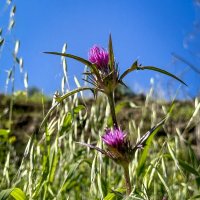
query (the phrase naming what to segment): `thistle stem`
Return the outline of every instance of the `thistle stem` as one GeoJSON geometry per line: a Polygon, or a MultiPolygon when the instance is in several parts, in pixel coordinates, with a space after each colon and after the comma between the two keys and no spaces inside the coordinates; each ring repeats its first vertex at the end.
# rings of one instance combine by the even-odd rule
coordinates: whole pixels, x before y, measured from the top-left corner
{"type": "Polygon", "coordinates": [[[129,165],[127,164],[125,165],[123,165],[124,171],[125,180],[126,184],[126,191],[127,197],[131,192],[131,185],[129,171],[129,165]]]}
{"type": "Polygon", "coordinates": [[[112,116],[113,126],[116,128],[118,128],[118,125],[116,117],[115,109],[114,94],[112,91],[111,93],[107,95],[110,107],[111,115],[112,116]]]}

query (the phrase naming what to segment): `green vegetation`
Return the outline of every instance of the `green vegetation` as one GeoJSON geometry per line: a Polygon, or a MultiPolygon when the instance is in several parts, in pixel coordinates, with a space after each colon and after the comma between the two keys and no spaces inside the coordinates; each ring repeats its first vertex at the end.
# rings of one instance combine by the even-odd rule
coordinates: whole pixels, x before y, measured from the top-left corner
{"type": "MultiPolygon", "coordinates": [[[[63,53],[50,52],[53,54],[65,56],[78,60],[87,65],[89,70],[85,74],[90,78],[85,80],[95,87],[89,89],[93,92],[95,100],[85,99],[83,93],[87,88],[81,88],[79,82],[75,79],[78,89],[64,94],[68,85],[66,59],[62,57],[63,70],[62,89],[63,96],[56,95],[52,102],[36,88],[28,89],[28,74],[23,72],[23,59],[17,57],[20,44],[19,40],[14,41],[14,51],[10,54],[14,60],[12,67],[8,72],[8,77],[6,81],[6,88],[11,87],[10,95],[0,97],[0,200],[12,199],[21,200],[29,199],[36,200],[89,199],[94,200],[98,199],[111,200],[131,199],[136,200],[185,200],[200,199],[200,156],[198,148],[199,142],[199,114],[200,104],[199,100],[181,102],[177,101],[173,103],[161,101],[153,98],[153,89],[145,96],[132,94],[129,90],[116,87],[120,84],[124,85],[123,78],[129,73],[135,70],[154,70],[170,76],[183,83],[179,78],[168,72],[152,66],[140,66],[137,61],[119,77],[118,67],[114,59],[111,37],[109,43],[109,50],[100,49],[104,59],[104,69],[99,65],[103,63],[99,57],[91,56],[90,62],[79,57],[69,54],[65,54],[66,48],[64,44],[63,53]],[[162,127],[150,132],[144,143],[136,150],[134,158],[128,163],[130,179],[130,186],[127,191],[127,172],[126,176],[126,182],[123,176],[123,168],[101,153],[94,150],[98,148],[107,151],[106,144],[102,142],[102,137],[105,133],[105,128],[119,125],[122,130],[127,134],[131,142],[135,144],[140,141],[143,135],[167,116],[166,120],[162,127]],[[23,75],[25,91],[15,91],[16,66],[19,66],[22,77],[23,75]],[[91,60],[98,58],[98,63],[91,62],[91,60]],[[96,95],[97,91],[101,91],[101,95],[96,95]],[[117,92],[115,100],[113,93],[117,92]],[[80,96],[75,92],[80,91],[80,96]],[[122,98],[125,94],[127,98],[122,98]],[[85,147],[87,145],[93,149],[85,147]]],[[[11,6],[9,21],[9,32],[14,28],[16,7],[10,0],[6,3],[11,6]]],[[[0,49],[4,46],[7,39],[0,29],[0,49]]]]}
{"type": "MultiPolygon", "coordinates": [[[[77,144],[76,142],[87,142],[94,143],[101,147],[102,143],[100,137],[104,134],[104,129],[109,120],[109,107],[104,96],[99,97],[96,101],[86,101],[78,98],[77,93],[58,107],[56,111],[47,122],[44,129],[40,131],[40,137],[34,132],[30,137],[22,157],[17,154],[12,143],[9,142],[8,135],[13,133],[6,132],[1,129],[1,154],[5,155],[1,157],[0,174],[2,178],[0,182],[0,188],[4,189],[13,188],[19,188],[26,195],[27,199],[122,199],[125,191],[124,179],[121,175],[122,172],[120,167],[100,154],[77,144]],[[86,106],[82,104],[80,102],[86,102],[86,106]]],[[[161,199],[166,196],[169,199],[194,199],[198,199],[200,180],[199,162],[188,140],[185,140],[181,134],[184,130],[180,128],[180,124],[173,124],[173,128],[170,128],[170,117],[164,127],[157,134],[149,145],[147,145],[143,151],[138,151],[135,158],[131,164],[130,172],[131,182],[133,189],[129,199],[161,199]],[[163,131],[166,135],[162,136],[163,131]]],[[[154,124],[158,122],[157,113],[162,117],[165,116],[168,105],[163,103],[159,106],[159,102],[155,102],[149,95],[145,102],[129,100],[129,113],[140,113],[140,117],[135,118],[129,118],[125,128],[134,140],[142,135],[145,129],[149,128],[154,124]],[[146,123],[146,114],[151,123],[146,123]]],[[[200,108],[197,99],[195,104],[189,101],[185,115],[189,117],[184,124],[184,128],[192,117],[190,125],[184,134],[188,134],[190,127],[197,124],[197,116],[191,117],[200,108]]],[[[174,110],[171,117],[181,120],[185,103],[176,102],[174,106],[174,110]],[[180,109],[180,116],[178,112],[180,109]]],[[[123,115],[124,111],[119,109],[117,117],[123,115]]],[[[123,99],[118,103],[123,105],[123,99]]]]}

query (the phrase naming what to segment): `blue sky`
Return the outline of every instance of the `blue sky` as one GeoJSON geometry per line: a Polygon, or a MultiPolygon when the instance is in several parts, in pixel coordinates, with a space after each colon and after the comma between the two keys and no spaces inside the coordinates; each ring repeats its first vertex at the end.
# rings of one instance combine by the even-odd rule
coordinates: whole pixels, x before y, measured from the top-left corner
{"type": "MultiPolygon", "coordinates": [[[[187,49],[184,48],[183,43],[185,39],[194,29],[194,22],[198,16],[192,0],[123,0],[103,0],[99,1],[89,0],[35,0],[30,1],[16,0],[12,4],[16,4],[17,8],[15,18],[16,24],[12,32],[6,35],[6,42],[1,52],[0,63],[0,92],[4,91],[6,75],[5,70],[11,68],[13,64],[11,54],[13,47],[13,41],[18,38],[21,42],[19,54],[24,60],[24,70],[28,72],[29,78],[29,86],[35,86],[40,88],[45,94],[53,94],[56,90],[60,90],[60,83],[63,75],[60,57],[42,54],[45,51],[56,51],[60,52],[64,43],[68,45],[67,52],[86,58],[89,49],[93,44],[97,44],[107,48],[108,37],[110,33],[112,34],[115,57],[119,64],[121,73],[137,59],[144,65],[150,65],[162,68],[169,71],[182,78],[190,87],[182,89],[188,94],[194,95],[198,94],[200,86],[199,76],[190,69],[186,73],[182,73],[187,67],[184,63],[178,62],[173,62],[171,53],[174,52],[182,56],[192,62],[196,62],[187,49]]],[[[180,84],[165,76],[152,72],[145,71],[130,74],[125,81],[130,88],[139,91],[146,91],[150,86],[149,81],[151,77],[155,77],[155,85],[167,90],[169,83],[175,91],[180,84]]],[[[67,59],[68,65],[68,74],[71,87],[76,87],[72,78],[76,75],[80,81],[84,66],[78,62],[67,59]]],[[[10,7],[6,8],[2,0],[0,4],[0,27],[7,30],[9,11],[10,7]]],[[[23,78],[16,69],[16,89],[23,89],[23,78]]]]}

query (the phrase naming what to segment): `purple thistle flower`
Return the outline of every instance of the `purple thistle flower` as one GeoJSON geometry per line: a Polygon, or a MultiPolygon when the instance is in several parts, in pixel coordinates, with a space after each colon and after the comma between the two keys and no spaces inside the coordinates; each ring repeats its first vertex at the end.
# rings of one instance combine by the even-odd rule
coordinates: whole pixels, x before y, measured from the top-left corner
{"type": "Polygon", "coordinates": [[[100,70],[104,70],[106,71],[108,66],[109,58],[108,52],[104,49],[100,47],[99,47],[96,45],[95,45],[89,50],[88,57],[89,61],[92,63],[97,65],[97,66],[100,70]]]}
{"type": "Polygon", "coordinates": [[[119,146],[123,145],[125,136],[127,136],[119,129],[114,128],[116,129],[111,130],[113,129],[107,129],[105,134],[102,136],[102,140],[104,141],[106,145],[116,148],[121,147],[119,146]]]}

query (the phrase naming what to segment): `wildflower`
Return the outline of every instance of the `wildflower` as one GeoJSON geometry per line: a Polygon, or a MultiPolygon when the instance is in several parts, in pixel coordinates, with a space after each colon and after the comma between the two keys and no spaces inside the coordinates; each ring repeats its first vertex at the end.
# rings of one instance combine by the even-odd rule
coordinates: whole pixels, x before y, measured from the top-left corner
{"type": "Polygon", "coordinates": [[[102,137],[102,139],[106,145],[108,147],[105,150],[95,146],[94,145],[81,142],[78,142],[78,143],[88,147],[96,150],[107,156],[113,160],[117,163],[121,165],[128,164],[133,160],[135,153],[136,149],[143,149],[148,139],[156,129],[157,129],[163,124],[166,119],[165,117],[163,120],[162,120],[156,125],[143,135],[138,142],[134,144],[134,142],[129,139],[127,134],[125,134],[122,130],[118,128],[110,129],[106,129],[105,133],[102,137]]]}
{"type": "Polygon", "coordinates": [[[106,131],[105,135],[102,136],[102,140],[104,141],[106,145],[116,148],[119,148],[123,144],[125,136],[127,136],[119,129],[110,130],[112,129],[106,129],[106,131]]]}
{"type": "Polygon", "coordinates": [[[110,52],[109,48],[109,52],[103,48],[96,45],[95,45],[89,50],[88,55],[88,59],[91,63],[90,70],[85,74],[87,74],[87,78],[85,81],[90,83],[96,87],[94,88],[106,94],[108,94],[112,93],[120,82],[119,79],[119,74],[118,67],[114,60],[114,55],[110,52]]]}
{"type": "Polygon", "coordinates": [[[89,61],[93,64],[96,64],[97,68],[103,71],[107,71],[108,66],[109,58],[108,52],[104,49],[100,47],[99,47],[96,45],[95,45],[89,50],[88,57],[89,61]]]}
{"type": "Polygon", "coordinates": [[[124,174],[126,186],[126,191],[128,196],[131,192],[131,185],[129,171],[129,165],[133,159],[135,155],[136,150],[143,149],[144,145],[145,146],[148,139],[154,132],[157,129],[161,126],[162,126],[166,118],[165,118],[153,127],[141,137],[139,141],[135,144],[134,144],[128,139],[126,134],[120,129],[118,128],[110,129],[106,129],[105,133],[102,137],[102,139],[106,145],[108,147],[105,150],[91,144],[89,144],[82,142],[77,142],[80,144],[96,150],[100,152],[114,161],[118,164],[122,166],[124,170],[124,174]]]}
{"type": "Polygon", "coordinates": [[[105,133],[102,137],[102,139],[106,145],[107,147],[106,155],[109,157],[117,163],[121,165],[127,164],[131,162],[133,158],[135,149],[130,144],[130,142],[126,136],[127,136],[122,130],[118,128],[113,128],[115,129],[106,129],[105,133]]]}
{"type": "Polygon", "coordinates": [[[99,47],[95,45],[91,48],[88,54],[88,60],[72,54],[55,52],[43,52],[45,53],[62,56],[71,58],[76,60],[82,63],[87,66],[91,70],[84,74],[87,74],[91,80],[92,85],[96,87],[93,89],[106,93],[108,92],[106,90],[109,84],[113,85],[109,89],[113,91],[114,91],[117,85],[120,84],[125,85],[123,81],[123,80],[127,75],[136,70],[152,70],[170,76],[185,85],[186,85],[183,81],[174,75],[162,69],[152,66],[142,66],[140,63],[139,65],[137,60],[132,64],[130,68],[128,68],[120,75],[119,76],[118,65],[115,61],[111,35],[109,37],[108,47],[108,51],[103,48],[99,47]],[[99,72],[99,70],[107,73],[102,76],[99,72]],[[96,83],[98,83],[101,82],[100,86],[96,83]]]}
{"type": "MultiPolygon", "coordinates": [[[[91,90],[96,97],[97,92],[101,92],[107,95],[108,98],[111,99],[113,98],[113,94],[116,88],[120,84],[126,86],[126,85],[123,81],[126,76],[132,72],[136,70],[151,70],[159,72],[172,77],[182,83],[186,85],[184,82],[174,75],[162,69],[152,66],[143,66],[136,61],[120,75],[118,67],[118,63],[115,62],[111,36],[110,34],[108,45],[108,51],[103,48],[99,47],[95,45],[91,48],[88,54],[88,60],[72,54],[55,52],[45,52],[45,53],[57,55],[71,58],[76,60],[82,63],[88,67],[88,70],[84,74],[86,78],[83,79],[94,87],[81,87],[68,94],[61,96],[56,97],[56,99],[59,103],[70,96],[78,92],[85,90],[91,90]]],[[[117,125],[115,118],[112,122],[117,125]]],[[[113,110],[113,104],[111,110],[113,110]]],[[[114,114],[113,117],[114,119],[114,114]]]]}
{"type": "Polygon", "coordinates": [[[127,137],[127,135],[119,128],[116,128],[112,129],[106,129],[105,133],[102,137],[102,139],[106,145],[107,147],[107,156],[108,156],[112,159],[119,164],[123,165],[124,163],[128,163],[127,164],[131,162],[134,156],[135,149],[133,145],[131,145],[131,143],[127,137]]]}
{"type": "Polygon", "coordinates": [[[80,87],[61,96],[56,96],[57,105],[51,108],[42,124],[43,124],[54,108],[65,99],[74,94],[86,90],[91,90],[95,97],[99,91],[103,93],[107,96],[114,128],[112,129],[107,129],[105,133],[102,138],[107,147],[105,150],[91,144],[81,142],[77,142],[80,144],[96,150],[115,161],[115,162],[123,167],[125,180],[126,181],[127,195],[131,194],[131,187],[129,171],[129,165],[133,159],[135,154],[136,150],[141,149],[146,145],[148,139],[154,132],[157,129],[164,123],[165,119],[152,128],[145,134],[141,137],[137,143],[133,144],[126,135],[118,126],[115,110],[115,103],[114,96],[116,87],[120,84],[126,86],[123,81],[126,76],[132,72],[136,70],[151,70],[159,72],[172,77],[182,83],[186,85],[184,82],[172,74],[166,71],[153,66],[143,66],[136,61],[120,75],[118,65],[115,61],[114,57],[114,53],[112,45],[112,40],[110,34],[108,46],[108,51],[102,48],[95,45],[91,48],[88,54],[88,60],[71,54],[66,53],[50,52],[46,52],[46,53],[68,57],[76,60],[82,63],[88,67],[86,72],[83,74],[87,76],[84,80],[92,85],[94,87],[80,87]]]}

